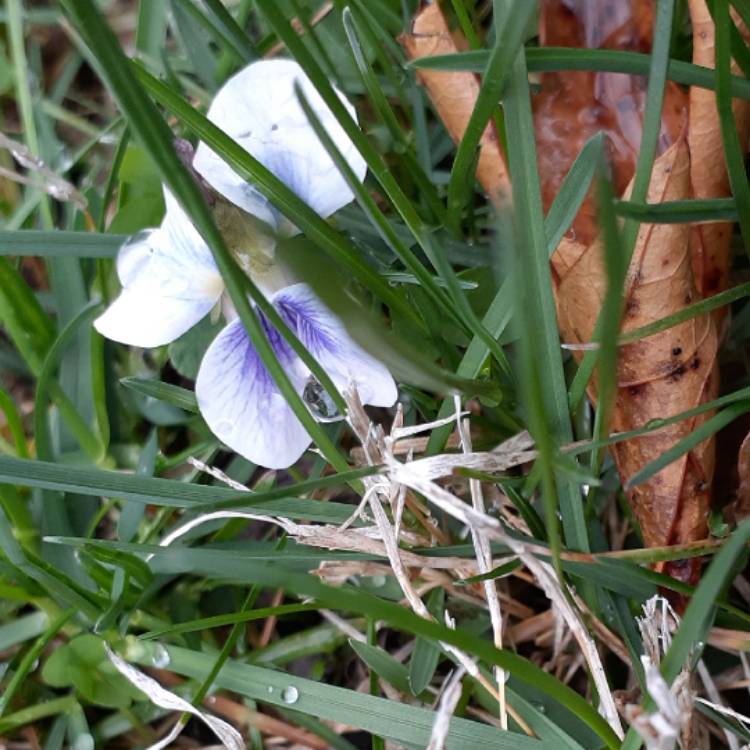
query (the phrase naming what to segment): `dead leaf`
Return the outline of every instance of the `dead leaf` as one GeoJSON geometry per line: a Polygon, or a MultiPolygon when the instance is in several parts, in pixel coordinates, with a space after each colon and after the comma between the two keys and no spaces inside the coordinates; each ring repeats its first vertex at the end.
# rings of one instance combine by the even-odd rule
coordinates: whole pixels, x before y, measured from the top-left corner
{"type": "MultiPolygon", "coordinates": [[[[633,176],[640,146],[646,87],[646,78],[615,73],[577,72],[544,73],[541,79],[541,91],[533,97],[538,162],[544,209],[548,210],[567,172],[586,141],[601,130],[607,135],[606,143],[615,191],[621,195],[633,176]]],[[[544,46],[567,47],[588,47],[649,52],[654,24],[653,3],[637,0],[543,0],[540,15],[540,44],[544,46]]],[[[664,151],[677,138],[684,128],[688,96],[670,81],[666,87],[660,151],[664,151]]],[[[571,238],[583,243],[590,243],[597,234],[595,206],[589,196],[573,223],[571,238]]]]}
{"type": "MultiPolygon", "coordinates": [[[[480,89],[479,79],[474,73],[425,70],[417,70],[417,79],[425,87],[439,116],[455,143],[460,142],[469,120],[480,89]]],[[[413,20],[410,33],[401,35],[400,41],[409,59],[456,53],[466,48],[465,40],[460,45],[452,34],[438,3],[433,3],[423,7],[413,20]]],[[[494,124],[490,122],[481,137],[476,176],[489,198],[496,200],[501,195],[509,192],[509,178],[494,124]]]]}
{"type": "MultiPolygon", "coordinates": [[[[717,334],[711,317],[701,316],[645,339],[621,347],[618,362],[618,390],[612,418],[612,431],[624,431],[642,427],[651,420],[671,416],[715,397],[718,381],[716,372],[717,334]]],[[[709,440],[628,493],[629,500],[639,520],[646,545],[683,544],[706,537],[713,464],[713,442],[709,440]]],[[[689,241],[690,229],[687,225],[643,225],[639,232],[627,278],[622,331],[631,330],[683,308],[698,296],[693,283],[689,241]]],[[[559,323],[563,339],[579,342],[590,340],[607,285],[599,238],[588,246],[564,238],[553,259],[557,289],[559,323]]],[[[702,416],[614,446],[612,452],[624,481],[692,431],[707,417],[702,416]]],[[[683,137],[655,162],[647,201],[656,203],[687,198],[689,191],[689,151],[683,137]]]]}
{"type": "MultiPolygon", "coordinates": [[[[637,429],[654,420],[680,413],[714,397],[718,386],[716,359],[718,344],[715,323],[709,316],[702,316],[620,348],[618,360],[618,387],[611,425],[614,431],[637,429]]],[[[534,103],[541,178],[544,185],[546,163],[553,162],[546,200],[552,201],[583,140],[574,147],[563,165],[547,133],[553,128],[555,111],[572,122],[589,121],[592,108],[597,114],[597,129],[606,129],[615,184],[632,179],[640,141],[645,100],[642,79],[609,74],[611,79],[626,78],[606,94],[602,82],[580,80],[566,99],[565,73],[553,77],[549,95],[543,83],[542,99],[534,103]],[[563,100],[565,106],[550,107],[553,99],[563,100]]],[[[714,441],[710,439],[627,493],[647,545],[682,544],[704,538],[708,532],[707,523],[714,466],[714,441]]],[[[694,279],[690,241],[691,229],[686,225],[644,225],[640,227],[626,281],[622,330],[629,331],[681,310],[699,298],[694,279]]],[[[564,238],[552,260],[560,329],[564,340],[579,343],[590,341],[606,290],[606,277],[593,209],[589,201],[578,220],[578,241],[564,238]]],[[[570,3],[565,0],[545,0],[542,11],[542,25],[556,29],[555,44],[566,43],[559,35],[562,28],[581,46],[598,42],[647,52],[653,30],[653,2],[632,0],[628,3],[570,3]]],[[[673,87],[666,89],[659,157],[654,164],[647,200],[651,203],[688,199],[691,194],[691,155],[685,135],[686,100],[680,91],[673,87]]],[[[614,446],[611,452],[624,482],[708,419],[708,414],[614,446]]],[[[696,581],[701,562],[691,560],[668,563],[663,569],[683,580],[696,581]]],[[[593,384],[588,393],[595,403],[596,393],[593,384]]]]}
{"type": "Polygon", "coordinates": [[[739,484],[735,499],[727,509],[726,516],[733,522],[738,524],[750,515],[750,433],[749,432],[742,443],[738,453],[737,464],[739,479],[739,484]]]}
{"type": "MultiPolygon", "coordinates": [[[[553,202],[562,181],[587,138],[602,130],[606,133],[613,180],[618,193],[627,194],[634,173],[641,137],[647,80],[621,74],[586,72],[560,72],[541,75],[541,89],[533,98],[540,178],[545,209],[553,202]]],[[[718,339],[714,318],[702,316],[621,348],[618,361],[618,390],[612,418],[613,431],[631,430],[691,408],[716,396],[718,384],[716,361],[718,339]]],[[[699,299],[699,290],[707,290],[706,268],[718,268],[725,277],[728,264],[721,242],[728,242],[729,233],[695,232],[686,225],[644,225],[640,227],[626,283],[622,331],[629,331],[678,311],[699,299]],[[691,254],[691,235],[700,239],[699,263],[691,254]],[[718,251],[709,255],[702,249],[719,236],[718,251]],[[701,268],[700,282],[696,288],[693,268],[701,268]]],[[[698,123],[716,103],[711,92],[685,92],[670,82],[666,89],[659,151],[648,192],[648,202],[683,200],[697,194],[696,180],[704,198],[729,194],[716,113],[702,130],[698,123]],[[696,166],[695,152],[703,164],[696,166]]],[[[687,543],[705,538],[714,465],[714,441],[710,439],[628,493],[648,546],[687,543]]],[[[654,0],[543,0],[540,15],[540,40],[543,45],[610,48],[649,52],[654,29],[654,0]]],[[[590,341],[607,286],[593,202],[589,197],[552,259],[560,330],[564,340],[580,344],[590,341]]],[[[455,142],[460,140],[479,88],[473,75],[421,71],[420,76],[455,142]]],[[[613,453],[623,482],[709,418],[705,415],[614,446],[613,453]]],[[[462,46],[454,41],[436,4],[421,11],[405,44],[411,57],[455,52],[462,46]]],[[[703,0],[691,0],[690,5],[696,25],[696,61],[705,64],[713,52],[713,32],[696,13],[706,10],[703,0]]],[[[484,143],[481,161],[483,174],[508,178],[501,151],[484,143]]],[[[664,569],[682,580],[696,581],[701,563],[693,560],[668,563],[664,569]]],[[[746,134],[747,105],[736,105],[739,124],[746,134]]],[[[496,184],[480,180],[490,196],[496,184]]],[[[588,394],[596,402],[595,383],[588,394]]]]}
{"type": "MultiPolygon", "coordinates": [[[[690,91],[690,123],[688,131],[688,140],[691,156],[692,197],[702,199],[728,197],[731,192],[724,156],[714,91],[693,86],[690,91]]],[[[697,286],[701,296],[709,296],[727,289],[731,257],[730,246],[733,223],[724,222],[695,225],[693,232],[693,261],[697,286]]],[[[715,36],[712,18],[704,0],[688,0],[693,30],[693,63],[713,68],[715,59],[715,36]]],[[[736,99],[732,104],[742,151],[746,152],[750,127],[750,102],[736,99]]],[[[748,42],[750,36],[737,17],[732,16],[748,42]]],[[[721,308],[714,314],[718,323],[724,318],[727,308],[721,308]]],[[[738,66],[733,61],[731,70],[735,74],[740,73],[738,66]]]]}

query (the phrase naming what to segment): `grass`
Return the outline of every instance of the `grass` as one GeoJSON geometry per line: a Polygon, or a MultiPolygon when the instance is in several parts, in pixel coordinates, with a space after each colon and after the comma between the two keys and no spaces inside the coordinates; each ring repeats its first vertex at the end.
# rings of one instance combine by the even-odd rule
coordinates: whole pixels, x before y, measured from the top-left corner
{"type": "MultiPolygon", "coordinates": [[[[441,689],[458,665],[470,668],[446,736],[448,748],[638,748],[641,736],[599,715],[592,674],[600,668],[605,691],[645,687],[642,633],[636,619],[658,587],[692,597],[660,666],[668,683],[702,659],[727,705],[747,715],[747,699],[731,688],[750,638],[743,584],[750,525],[714,522],[712,539],[698,546],[646,549],[622,498],[622,483],[605,448],[715,410],[700,427],[627,478],[634,487],[708,438],[741,424],[750,410],[747,283],[748,189],[741,144],[731,117],[732,96],[750,99],[750,82],[730,70],[731,56],[746,60],[727,0],[715,0],[717,71],[690,64],[678,5],[659,2],[653,55],[617,51],[538,48],[528,37],[532,2],[517,14],[510,0],[492,2],[443,4],[469,41],[471,51],[407,64],[396,38],[408,29],[413,4],[384,0],[319,3],[309,0],[143,0],[129,4],[68,0],[40,9],[27,0],[6,0],[0,9],[0,128],[86,197],[87,209],[45,191],[45,170],[23,169],[0,150],[0,167],[32,178],[32,186],[6,179],[0,190],[0,738],[43,747],[147,747],[167,732],[169,711],[132,690],[106,659],[104,643],[188,701],[234,724],[253,749],[276,737],[284,747],[426,747],[441,709],[441,689]],[[195,337],[155,350],[134,350],[101,339],[90,321],[118,292],[114,258],[126,237],[160,223],[160,184],[168,185],[209,245],[240,319],[281,392],[317,447],[287,471],[268,472],[225,450],[200,417],[189,369],[207,345],[195,337]],[[301,230],[282,252],[350,326],[352,335],[398,374],[404,426],[415,431],[391,444],[373,439],[369,465],[348,427],[315,420],[268,341],[252,307],[262,308],[342,411],[358,414],[235,261],[197,185],[172,148],[174,136],[205,141],[301,230]],[[356,195],[354,203],[325,221],[272,173],[205,117],[205,107],[226,77],[268,53],[297,59],[367,162],[369,176],[361,186],[304,100],[310,123],[356,195]],[[529,74],[557,70],[607,70],[649,76],[643,139],[632,195],[622,201],[603,178],[601,135],[586,143],[545,216],[540,193],[529,74]],[[622,434],[610,433],[607,407],[592,415],[584,391],[596,364],[605,405],[615,399],[617,345],[663,331],[729,303],[736,315],[724,346],[720,397],[622,434]],[[640,224],[738,221],[732,288],[619,337],[624,275],[640,224]],[[733,197],[648,205],[645,197],[657,149],[664,85],[669,81],[715,89],[733,197]],[[600,197],[608,286],[597,335],[579,367],[560,344],[549,259],[593,185],[600,197]],[[426,68],[480,72],[483,84],[462,142],[453,145],[414,74],[426,68]],[[500,124],[513,188],[513,208],[494,214],[470,177],[486,123],[500,124]],[[596,646],[583,662],[573,639],[554,649],[555,610],[528,554],[545,564],[573,614],[573,635],[596,646]],[[697,587],[676,581],[650,565],[701,555],[711,558],[697,587]],[[455,455],[455,395],[469,414],[471,437],[481,457],[464,466],[455,455]],[[482,584],[490,579],[500,593],[506,645],[497,648],[482,584]],[[465,526],[492,549],[493,567],[480,576],[465,526]],[[525,429],[535,437],[533,457],[506,442],[525,429]],[[332,84],[356,104],[359,126],[342,106],[332,84]],[[509,674],[503,701],[492,669],[509,674]],[[389,507],[371,487],[395,488],[389,507]],[[491,513],[475,511],[478,486],[491,513]],[[169,546],[159,543],[179,529],[190,529],[169,546]],[[396,485],[410,488],[400,509],[396,485]]],[[[177,743],[204,747],[215,740],[192,718],[177,743]]],[[[734,725],[712,706],[700,715],[720,739],[734,725]]],[[[375,409],[360,418],[391,429],[395,412],[375,409]]],[[[646,691],[625,700],[650,712],[655,706],[646,691]]],[[[726,505],[734,490],[722,489],[716,499],[726,505]]]]}

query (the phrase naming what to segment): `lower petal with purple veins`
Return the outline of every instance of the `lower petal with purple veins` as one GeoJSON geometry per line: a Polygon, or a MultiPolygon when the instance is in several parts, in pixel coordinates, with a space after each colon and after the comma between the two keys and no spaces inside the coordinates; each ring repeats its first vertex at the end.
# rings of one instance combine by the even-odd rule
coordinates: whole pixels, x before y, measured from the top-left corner
{"type": "Polygon", "coordinates": [[[363,403],[378,406],[392,406],[397,397],[397,389],[392,376],[384,365],[365,351],[353,341],[340,321],[319,300],[308,285],[300,283],[285,288],[274,295],[273,303],[282,317],[339,388],[343,390],[351,384],[356,385],[363,403]]]}
{"type": "MultiPolygon", "coordinates": [[[[275,469],[285,468],[296,462],[311,442],[310,436],[294,414],[249,339],[241,321],[237,319],[226,326],[213,342],[204,356],[196,383],[196,395],[201,413],[213,433],[229,447],[253,463],[275,469]]],[[[296,358],[277,333],[266,325],[266,331],[280,361],[299,393],[303,392],[307,378],[300,373],[296,358]]]]}

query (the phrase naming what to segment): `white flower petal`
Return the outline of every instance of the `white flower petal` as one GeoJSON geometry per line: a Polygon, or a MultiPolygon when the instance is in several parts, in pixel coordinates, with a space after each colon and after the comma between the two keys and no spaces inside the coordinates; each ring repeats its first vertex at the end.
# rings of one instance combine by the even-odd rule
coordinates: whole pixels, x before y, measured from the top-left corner
{"type": "Polygon", "coordinates": [[[145,347],[156,347],[173,341],[202,319],[218,302],[223,290],[223,282],[214,262],[211,252],[173,196],[165,190],[166,213],[160,228],[138,235],[123,246],[118,255],[117,270],[123,289],[120,295],[95,322],[96,329],[106,337],[122,343],[145,347]]]}
{"type": "MultiPolygon", "coordinates": [[[[197,377],[195,391],[201,413],[213,433],[229,447],[255,464],[275,469],[286,468],[296,462],[310,443],[311,438],[290,408],[249,340],[241,321],[237,319],[227,325],[211,344],[204,357],[197,377]]],[[[298,366],[299,361],[286,345],[276,331],[265,327],[279,359],[300,394],[303,390],[306,378],[298,366]]]]}
{"type": "Polygon", "coordinates": [[[397,389],[393,378],[385,366],[366,352],[353,341],[341,323],[323,304],[306,284],[295,284],[275,293],[273,302],[285,321],[314,356],[339,388],[344,389],[352,383],[357,387],[362,403],[378,406],[391,406],[397,399],[397,389]]]}
{"type": "MultiPolygon", "coordinates": [[[[296,97],[295,83],[299,83],[307,99],[324,126],[360,180],[364,180],[367,167],[365,162],[298,64],[289,60],[270,60],[253,63],[229,79],[218,92],[208,111],[208,118],[233,138],[323,217],[327,217],[353,200],[353,194],[310,125],[296,97]]],[[[238,175],[205,144],[200,142],[192,165],[216,191],[248,212],[273,225],[279,225],[278,215],[259,192],[238,175]]],[[[355,118],[355,110],[340,92],[340,99],[355,118]]]]}

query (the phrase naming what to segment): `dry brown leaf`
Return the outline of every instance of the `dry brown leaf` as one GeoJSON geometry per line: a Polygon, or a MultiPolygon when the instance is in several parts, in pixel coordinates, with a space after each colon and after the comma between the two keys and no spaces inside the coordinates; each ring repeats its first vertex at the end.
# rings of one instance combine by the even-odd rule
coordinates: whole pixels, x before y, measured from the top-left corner
{"type": "Polygon", "coordinates": [[[735,523],[739,523],[750,515],[750,433],[747,434],[741,445],[738,454],[737,463],[737,467],[739,478],[739,483],[735,499],[726,510],[726,516],[735,523]]]}
{"type": "MultiPolygon", "coordinates": [[[[718,344],[714,320],[704,315],[619,349],[618,388],[612,416],[613,431],[633,430],[653,420],[678,414],[716,396],[718,381],[716,358],[718,344]]],[[[682,544],[706,537],[714,463],[714,440],[709,440],[660,471],[646,482],[628,491],[628,498],[639,521],[646,545],[682,544]]],[[[622,330],[628,331],[677,312],[698,299],[694,281],[689,228],[685,225],[645,225],[641,225],[626,281],[622,330]]],[[[560,329],[564,339],[579,343],[590,341],[606,289],[605,269],[590,205],[584,208],[584,231],[578,242],[565,238],[553,258],[560,329]]],[[[542,13],[542,26],[574,29],[579,44],[614,44],[619,48],[648,50],[653,29],[653,1],[633,0],[628,3],[598,3],[545,0],[542,13]]],[[[630,84],[621,83],[607,94],[602,82],[579,82],[574,96],[566,100],[568,118],[574,121],[592,108],[602,108],[597,121],[606,124],[613,170],[616,185],[632,178],[642,125],[644,97],[637,89],[637,79],[629,78],[630,84]]],[[[685,134],[685,99],[679,90],[670,87],[666,92],[659,157],[654,164],[647,200],[651,203],[688,199],[691,194],[691,155],[685,134]]],[[[622,479],[626,480],[694,430],[706,415],[615,446],[611,449],[622,479]]],[[[695,582],[701,565],[694,560],[666,564],[665,569],[679,578],[695,582]]],[[[552,124],[544,98],[535,107],[537,133],[545,134],[552,124]]],[[[547,156],[548,137],[538,136],[541,174],[547,161],[560,159],[557,153],[547,156]]],[[[554,74],[553,87],[564,89],[563,74],[554,74]]],[[[551,201],[559,188],[559,177],[549,189],[551,201]]],[[[566,172],[571,161],[557,170],[566,172]]],[[[561,117],[566,107],[557,106],[561,117]]],[[[594,387],[588,392],[595,401],[594,387]]],[[[565,43],[558,35],[554,43],[565,43]]]]}
{"type": "MultiPolygon", "coordinates": [[[[562,181],[585,141],[596,132],[606,132],[613,179],[618,193],[628,193],[640,147],[646,80],[621,74],[564,72],[544,74],[533,102],[541,186],[546,210],[554,199],[562,181]]],[[[614,431],[630,430],[686,410],[714,397],[717,391],[716,357],[718,344],[715,320],[705,315],[621,348],[618,363],[618,389],[611,422],[614,431]]],[[[693,232],[687,225],[641,225],[625,287],[624,332],[679,311],[699,298],[699,291],[708,291],[708,268],[720,269],[716,290],[726,283],[729,228],[716,225],[693,232]],[[691,234],[701,242],[696,260],[691,251],[691,234]],[[710,254],[703,251],[709,241],[717,248],[710,254]],[[702,271],[697,290],[694,267],[702,271]]],[[[687,94],[670,82],[666,89],[659,151],[648,192],[649,203],[729,194],[713,94],[704,91],[687,94]],[[696,167],[696,152],[702,164],[696,167]]],[[[648,545],[685,544],[706,537],[715,442],[709,440],[628,493],[648,545]]],[[[654,24],[654,0],[543,0],[540,15],[540,41],[545,45],[610,48],[649,52],[654,24]]],[[[590,341],[607,286],[593,204],[590,196],[552,259],[560,330],[565,340],[579,344],[590,341]]],[[[454,140],[459,142],[479,89],[473,76],[422,71],[421,78],[454,140]]],[[[615,446],[612,453],[624,481],[696,428],[706,415],[615,446]]],[[[448,53],[459,49],[436,5],[421,11],[405,44],[410,57],[448,53]]],[[[703,0],[690,0],[696,28],[696,62],[706,65],[713,54],[713,32],[696,13],[706,10],[703,0]]],[[[483,174],[507,176],[500,149],[483,148],[483,174]]],[[[667,572],[694,583],[701,566],[697,561],[667,563],[667,572]]],[[[735,106],[742,138],[746,137],[749,106],[735,106]]]]}
{"type": "MultiPolygon", "coordinates": [[[[650,420],[674,415],[715,397],[718,381],[716,372],[717,334],[710,316],[702,316],[621,348],[618,363],[618,391],[612,419],[614,432],[642,428],[650,420]]],[[[708,441],[662,470],[648,481],[627,493],[648,545],[681,544],[706,537],[713,464],[713,441],[708,441]]],[[[691,265],[688,225],[643,225],[639,232],[626,284],[623,332],[678,311],[696,298],[691,265]]],[[[607,285],[599,239],[586,246],[564,238],[553,259],[557,288],[559,323],[564,339],[579,342],[589,341],[607,285]]],[[[705,416],[676,424],[648,435],[613,446],[612,452],[623,480],[629,477],[695,429],[705,416]]],[[[689,192],[689,153],[684,139],[679,140],[655,162],[647,202],[660,202],[685,199],[689,192]]],[[[685,571],[692,578],[698,569],[687,562],[685,571]]],[[[672,572],[682,572],[682,565],[671,565],[672,572]]]]}
{"type": "MultiPolygon", "coordinates": [[[[621,195],[633,176],[640,145],[647,79],[616,73],[568,72],[546,73],[541,77],[541,91],[533,97],[533,101],[540,180],[545,211],[549,209],[567,172],[586,141],[601,130],[607,135],[606,143],[615,191],[621,195]]],[[[640,52],[649,52],[653,30],[653,3],[639,0],[543,0],[540,15],[540,42],[543,46],[608,48],[640,52]]],[[[660,149],[665,150],[684,130],[687,95],[670,81],[666,87],[660,149]]],[[[574,221],[571,236],[582,243],[590,243],[597,234],[595,207],[589,198],[574,221]]]]}
{"type": "MultiPolygon", "coordinates": [[[[454,142],[458,143],[463,136],[479,92],[480,85],[478,77],[474,73],[418,70],[417,78],[427,91],[434,106],[454,142]]],[[[464,50],[467,45],[457,43],[437,2],[423,7],[413,20],[410,33],[401,35],[400,41],[409,59],[455,53],[464,50]]],[[[476,172],[477,179],[489,197],[495,201],[500,195],[508,192],[509,178],[494,124],[490,122],[482,135],[476,172]]]]}
{"type": "MultiPolygon", "coordinates": [[[[693,197],[702,199],[728,197],[731,192],[724,156],[714,91],[693,86],[690,91],[690,122],[688,132],[688,140],[691,156],[691,176],[693,197]]],[[[693,231],[693,261],[697,286],[702,296],[710,296],[727,288],[730,263],[730,245],[732,224],[725,222],[696,225],[693,231]]],[[[713,67],[715,58],[715,38],[713,21],[704,0],[688,0],[693,30],[693,63],[707,67],[713,67]]],[[[746,151],[750,127],[750,102],[735,99],[733,109],[742,150],[746,151]]],[[[727,308],[722,308],[715,313],[718,322],[723,318],[727,308]]],[[[748,39],[748,34],[736,16],[735,21],[748,39]]],[[[733,61],[732,72],[737,75],[741,71],[733,61]]]]}

